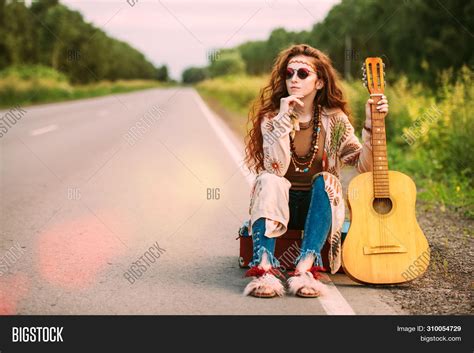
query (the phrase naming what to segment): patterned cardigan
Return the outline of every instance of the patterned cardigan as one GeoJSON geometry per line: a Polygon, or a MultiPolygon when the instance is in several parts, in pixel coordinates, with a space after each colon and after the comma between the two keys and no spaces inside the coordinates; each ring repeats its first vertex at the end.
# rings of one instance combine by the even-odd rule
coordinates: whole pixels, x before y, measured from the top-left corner
{"type": "MultiPolygon", "coordinates": [[[[325,189],[330,200],[332,215],[332,223],[328,239],[330,243],[329,260],[332,273],[336,273],[341,265],[341,231],[345,214],[345,208],[340,179],[340,170],[345,165],[350,165],[355,167],[360,174],[372,170],[371,132],[365,129],[362,130],[362,145],[354,133],[354,129],[346,114],[339,109],[323,109],[321,116],[323,126],[326,133],[322,162],[322,171],[313,176],[313,180],[320,175],[324,177],[325,189]]],[[[291,161],[290,148],[290,135],[292,127],[287,128],[279,119],[283,117],[275,112],[264,117],[261,126],[263,136],[264,168],[257,176],[251,189],[248,229],[251,235],[252,223],[261,217],[266,217],[266,237],[278,237],[286,232],[289,219],[289,209],[288,202],[291,183],[284,177],[291,161]],[[266,192],[260,193],[263,188],[266,192]]],[[[364,124],[370,128],[371,124],[369,116],[364,124]]]]}

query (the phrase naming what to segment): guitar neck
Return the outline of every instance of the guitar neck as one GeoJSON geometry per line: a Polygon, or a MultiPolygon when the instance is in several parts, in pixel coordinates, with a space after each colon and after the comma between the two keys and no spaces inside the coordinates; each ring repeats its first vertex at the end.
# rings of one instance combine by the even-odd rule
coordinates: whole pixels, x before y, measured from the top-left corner
{"type": "Polygon", "coordinates": [[[371,140],[372,144],[373,166],[373,178],[374,198],[389,198],[389,185],[388,166],[386,142],[386,134],[384,114],[377,111],[376,107],[378,102],[381,98],[381,95],[371,96],[374,102],[371,106],[372,128],[372,136],[371,140]]]}

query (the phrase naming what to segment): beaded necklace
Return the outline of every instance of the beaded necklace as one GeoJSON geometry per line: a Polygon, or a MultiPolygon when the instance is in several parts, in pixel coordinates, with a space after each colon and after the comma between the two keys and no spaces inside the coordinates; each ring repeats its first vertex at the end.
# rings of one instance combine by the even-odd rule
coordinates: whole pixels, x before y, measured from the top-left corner
{"type": "Polygon", "coordinates": [[[310,169],[317,153],[319,149],[319,139],[321,127],[321,106],[319,105],[314,109],[313,120],[314,121],[313,128],[312,139],[310,151],[304,156],[299,156],[296,154],[293,137],[290,134],[291,161],[292,160],[296,172],[303,173],[307,173],[310,169]],[[297,159],[304,160],[310,158],[311,157],[310,161],[302,162],[297,159]],[[317,119],[317,124],[315,123],[317,119]]]}

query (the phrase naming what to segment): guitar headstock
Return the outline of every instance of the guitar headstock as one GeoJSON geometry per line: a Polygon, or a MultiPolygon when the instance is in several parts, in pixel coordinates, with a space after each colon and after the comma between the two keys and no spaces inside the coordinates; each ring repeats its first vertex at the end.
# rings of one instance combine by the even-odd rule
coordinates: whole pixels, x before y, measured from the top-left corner
{"type": "Polygon", "coordinates": [[[385,84],[384,69],[385,65],[380,57],[367,57],[362,67],[364,85],[368,90],[370,94],[384,94],[385,84]]]}

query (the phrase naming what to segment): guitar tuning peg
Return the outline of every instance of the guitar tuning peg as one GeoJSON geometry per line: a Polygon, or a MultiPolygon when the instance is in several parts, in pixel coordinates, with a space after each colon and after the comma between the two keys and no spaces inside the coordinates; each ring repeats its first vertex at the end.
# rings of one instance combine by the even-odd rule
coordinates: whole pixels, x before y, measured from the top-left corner
{"type": "Polygon", "coordinates": [[[382,63],[383,68],[385,68],[385,63],[382,63]]]}

